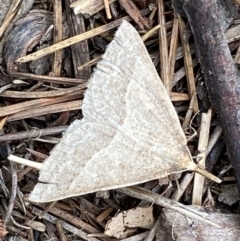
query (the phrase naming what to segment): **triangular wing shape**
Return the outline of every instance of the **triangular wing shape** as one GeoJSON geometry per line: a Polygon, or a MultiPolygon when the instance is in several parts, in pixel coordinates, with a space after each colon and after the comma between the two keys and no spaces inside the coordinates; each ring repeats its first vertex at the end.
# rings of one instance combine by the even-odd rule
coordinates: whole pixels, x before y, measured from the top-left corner
{"type": "Polygon", "coordinates": [[[186,140],[176,113],[143,43],[135,29],[128,23],[124,21],[118,30],[113,41],[109,45],[101,61],[98,65],[89,83],[83,103],[82,109],[84,117],[81,121],[76,121],[71,125],[59,144],[53,150],[49,158],[47,158],[40,173],[39,182],[30,195],[30,200],[38,202],[46,202],[88,193],[100,190],[106,190],[131,185],[166,176],[170,173],[185,170],[191,161],[186,144],[186,140]]]}

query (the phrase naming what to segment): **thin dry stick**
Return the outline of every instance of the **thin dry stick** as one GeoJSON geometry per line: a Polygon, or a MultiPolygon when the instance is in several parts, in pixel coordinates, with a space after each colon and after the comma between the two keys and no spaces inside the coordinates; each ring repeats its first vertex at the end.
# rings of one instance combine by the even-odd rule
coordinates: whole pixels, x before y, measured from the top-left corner
{"type": "MultiPolygon", "coordinates": [[[[209,111],[207,113],[203,113],[202,116],[201,124],[201,128],[199,137],[198,150],[200,154],[196,157],[201,158],[199,162],[197,163],[203,168],[205,168],[205,165],[206,153],[209,137],[209,132],[211,119],[212,111],[210,108],[209,111]]],[[[202,203],[202,199],[204,182],[204,178],[203,176],[196,173],[194,179],[193,193],[192,202],[193,205],[201,205],[202,203]]]]}
{"type": "Polygon", "coordinates": [[[7,122],[24,119],[47,114],[59,113],[61,112],[73,110],[77,110],[81,109],[82,101],[83,100],[74,100],[76,101],[72,101],[61,103],[45,106],[39,108],[31,109],[27,111],[22,111],[12,115],[7,119],[7,122]]]}
{"type": "Polygon", "coordinates": [[[12,213],[14,206],[14,204],[16,197],[18,185],[17,184],[18,180],[17,177],[17,173],[15,165],[15,163],[11,162],[10,162],[12,177],[12,184],[11,195],[8,206],[4,222],[4,225],[7,225],[11,219],[12,213]]]}
{"type": "Polygon", "coordinates": [[[38,215],[39,219],[42,219],[45,214],[58,202],[56,201],[52,201],[54,202],[49,203],[47,207],[43,210],[41,214],[38,215]]]}
{"type": "Polygon", "coordinates": [[[98,56],[100,57],[97,57],[82,65],[77,68],[79,72],[80,71],[83,70],[83,69],[91,66],[95,64],[100,60],[102,56],[98,56]]]}
{"type": "Polygon", "coordinates": [[[159,25],[157,25],[146,33],[146,35],[145,33],[142,37],[143,42],[144,42],[154,34],[157,30],[161,28],[161,27],[160,23],[159,25]]]}
{"type": "Polygon", "coordinates": [[[59,220],[56,221],[56,225],[58,232],[59,236],[61,241],[67,241],[67,239],[62,226],[62,222],[59,220]]]}
{"type": "Polygon", "coordinates": [[[222,134],[223,132],[222,126],[219,124],[218,124],[211,135],[209,139],[208,145],[206,153],[206,156],[210,153],[212,149],[222,134]]]}
{"type": "MultiPolygon", "coordinates": [[[[119,19],[105,25],[99,27],[84,33],[75,36],[67,39],[61,42],[48,47],[43,49],[36,52],[20,58],[15,61],[16,62],[22,63],[34,60],[36,60],[47,55],[55,52],[56,51],[70,46],[81,41],[94,37],[117,27],[121,24],[123,20],[127,21],[131,21],[132,19],[128,16],[119,19]]],[[[144,15],[149,11],[143,11],[145,12],[140,12],[144,15]]]]}
{"type": "Polygon", "coordinates": [[[27,229],[28,237],[28,241],[34,241],[35,240],[34,237],[33,233],[33,229],[29,229],[28,231],[27,229]]]}
{"type": "Polygon", "coordinates": [[[150,202],[151,203],[157,204],[166,208],[168,208],[175,211],[180,213],[192,219],[195,219],[201,222],[203,222],[211,225],[216,227],[220,227],[219,225],[207,219],[206,218],[207,214],[193,210],[192,210],[186,206],[173,200],[167,198],[158,194],[152,192],[139,187],[131,186],[133,187],[128,187],[122,188],[117,190],[130,196],[140,199],[146,200],[150,202]]]}
{"type": "Polygon", "coordinates": [[[175,17],[173,23],[172,33],[171,38],[169,54],[169,67],[170,65],[169,74],[169,80],[172,84],[173,82],[173,78],[175,66],[176,58],[177,47],[178,41],[178,33],[179,23],[179,19],[175,17]]]}
{"type": "Polygon", "coordinates": [[[105,220],[110,214],[114,209],[111,207],[109,207],[106,209],[101,213],[97,216],[96,220],[99,222],[101,222],[105,220]]]}
{"type": "MultiPolygon", "coordinates": [[[[190,97],[191,99],[192,95],[196,92],[195,78],[194,80],[193,64],[192,59],[188,38],[186,35],[186,28],[185,24],[181,18],[179,16],[180,26],[179,24],[180,29],[180,33],[183,51],[184,59],[185,70],[187,79],[188,87],[190,97]]],[[[199,110],[198,103],[196,102],[194,107],[194,111],[195,113],[199,110]]]]}
{"type": "Polygon", "coordinates": [[[81,84],[74,87],[62,89],[59,88],[58,90],[54,91],[33,92],[15,91],[8,91],[10,90],[5,91],[2,93],[0,93],[0,97],[20,98],[25,99],[44,98],[51,97],[55,97],[70,93],[80,90],[86,89],[87,83],[84,84],[81,84]]]}
{"type": "Polygon", "coordinates": [[[112,18],[109,6],[109,1],[107,0],[103,0],[106,14],[107,18],[110,19],[112,18]]]}
{"type": "Polygon", "coordinates": [[[153,226],[150,230],[146,237],[145,237],[144,241],[153,241],[155,237],[156,233],[156,231],[160,226],[162,217],[159,215],[158,216],[158,217],[153,226]]]}
{"type": "MultiPolygon", "coordinates": [[[[66,222],[62,221],[62,227],[66,230],[83,239],[84,240],[88,241],[88,234],[86,232],[82,231],[82,228],[76,228],[75,226],[71,225],[66,222]]],[[[52,215],[48,214],[45,214],[43,217],[43,219],[48,221],[54,224],[55,224],[58,219],[52,215]]],[[[32,212],[36,215],[40,214],[41,212],[41,210],[40,210],[35,207],[33,207],[32,212]]],[[[99,241],[99,239],[93,238],[91,238],[91,241],[99,241]]]]}
{"type": "Polygon", "coordinates": [[[171,92],[170,93],[170,98],[172,102],[177,101],[186,101],[190,100],[189,95],[185,93],[171,92]]]}
{"type": "Polygon", "coordinates": [[[145,232],[138,234],[135,235],[124,239],[121,239],[121,241],[140,241],[145,240],[143,239],[147,236],[148,232],[147,230],[146,232],[145,232]]]}
{"type": "Polygon", "coordinates": [[[9,155],[8,158],[8,160],[24,165],[35,168],[39,170],[41,170],[41,169],[43,165],[42,163],[39,163],[27,160],[28,159],[21,158],[17,156],[13,155],[9,155]]]}
{"type": "Polygon", "coordinates": [[[19,140],[31,138],[35,138],[41,136],[53,135],[61,133],[64,131],[66,131],[69,126],[67,125],[65,126],[60,126],[48,128],[42,129],[35,129],[30,131],[20,132],[14,134],[10,133],[11,134],[0,135],[0,142],[5,141],[19,140]]]}
{"type": "Polygon", "coordinates": [[[179,201],[179,200],[182,196],[188,186],[192,180],[194,176],[194,173],[186,173],[182,179],[177,189],[171,197],[171,199],[176,200],[174,201],[179,201]]]}
{"type": "MultiPolygon", "coordinates": [[[[53,40],[54,44],[58,43],[58,42],[62,41],[62,1],[60,0],[54,0],[54,29],[53,40]]],[[[60,76],[61,72],[62,58],[62,50],[59,50],[54,53],[54,59],[52,65],[53,72],[55,76],[60,76]]]]}
{"type": "Polygon", "coordinates": [[[39,81],[44,82],[54,83],[68,85],[66,84],[73,85],[77,85],[83,83],[85,83],[89,80],[85,79],[71,78],[63,77],[59,77],[43,75],[40,75],[28,73],[23,73],[17,72],[15,73],[10,73],[10,76],[18,77],[22,77],[23,79],[28,78],[26,79],[31,79],[39,81]]]}
{"type": "Polygon", "coordinates": [[[1,131],[6,122],[7,118],[8,117],[3,117],[5,118],[1,118],[0,121],[0,129],[1,131]]]}
{"type": "Polygon", "coordinates": [[[136,6],[132,0],[119,0],[119,1],[122,6],[126,11],[129,15],[136,23],[142,29],[147,28],[145,29],[150,29],[150,27],[147,20],[142,16],[139,10],[136,6]]]}
{"type": "Polygon", "coordinates": [[[170,83],[169,74],[169,63],[168,48],[167,33],[165,23],[166,25],[165,14],[164,16],[165,5],[163,0],[159,0],[157,1],[158,7],[158,13],[159,23],[162,27],[159,30],[159,42],[160,60],[161,74],[161,78],[166,89],[168,94],[170,95],[170,92],[172,88],[172,84],[170,83]]]}
{"type": "Polygon", "coordinates": [[[157,12],[158,8],[156,7],[155,6],[148,18],[149,22],[152,23],[153,23],[154,20],[153,20],[157,12]]]}
{"type": "Polygon", "coordinates": [[[195,105],[195,104],[197,101],[197,96],[195,91],[194,94],[192,96],[188,110],[186,114],[182,125],[182,129],[184,130],[189,127],[190,122],[194,111],[193,109],[195,105]]]}

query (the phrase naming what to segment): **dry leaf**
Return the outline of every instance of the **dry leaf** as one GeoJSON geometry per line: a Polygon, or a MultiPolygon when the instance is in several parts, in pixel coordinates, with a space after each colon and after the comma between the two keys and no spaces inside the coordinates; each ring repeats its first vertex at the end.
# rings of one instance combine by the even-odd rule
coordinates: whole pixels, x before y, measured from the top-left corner
{"type": "Polygon", "coordinates": [[[153,214],[153,210],[152,206],[150,207],[139,207],[125,211],[121,212],[114,217],[109,221],[108,222],[105,229],[105,234],[109,236],[113,236],[119,239],[125,238],[130,234],[128,233],[132,233],[136,231],[136,229],[127,229],[127,227],[130,228],[138,228],[138,227],[150,229],[154,222],[153,214]]]}
{"type": "Polygon", "coordinates": [[[120,27],[89,82],[88,88],[82,105],[83,119],[73,122],[59,144],[52,151],[50,157],[46,159],[41,170],[38,183],[30,195],[30,200],[37,202],[48,202],[52,201],[102,190],[106,190],[128,186],[167,176],[172,173],[187,170],[195,170],[216,181],[220,180],[194,164],[189,153],[186,143],[186,139],[179,122],[178,117],[143,43],[137,31],[128,22],[124,21],[120,27]]]}
{"type": "Polygon", "coordinates": [[[237,186],[236,184],[229,184],[227,185],[222,185],[221,188],[222,193],[218,196],[218,200],[221,202],[225,203],[231,206],[232,205],[238,201],[240,200],[240,197],[237,186]]]}
{"type": "Polygon", "coordinates": [[[30,219],[27,223],[27,225],[31,228],[40,232],[45,232],[46,228],[45,224],[42,223],[42,222],[31,220],[30,219]]]}

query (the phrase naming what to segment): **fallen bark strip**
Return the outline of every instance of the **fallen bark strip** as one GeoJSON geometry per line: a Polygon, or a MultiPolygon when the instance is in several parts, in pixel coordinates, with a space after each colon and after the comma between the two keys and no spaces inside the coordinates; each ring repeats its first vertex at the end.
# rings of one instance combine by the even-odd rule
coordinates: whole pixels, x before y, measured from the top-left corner
{"type": "Polygon", "coordinates": [[[240,128],[240,78],[237,70],[235,66],[230,52],[228,46],[221,22],[222,19],[221,12],[218,8],[216,0],[189,0],[184,3],[183,8],[187,15],[190,26],[191,26],[199,56],[202,69],[211,100],[216,110],[220,117],[229,154],[230,159],[235,173],[238,189],[240,191],[240,128]]]}
{"type": "MultiPolygon", "coordinates": [[[[208,218],[213,221],[217,220],[220,225],[221,223],[221,229],[210,226],[204,223],[201,223],[196,220],[192,221],[191,219],[187,219],[185,216],[173,211],[169,209],[163,209],[162,214],[161,212],[162,224],[161,228],[165,231],[167,238],[164,240],[172,240],[172,236],[177,240],[188,240],[209,241],[222,240],[226,241],[239,240],[240,231],[239,228],[240,214],[220,213],[216,211],[208,210],[208,218]],[[188,224],[193,223],[193,226],[188,224]]],[[[192,206],[193,209],[200,211],[205,211],[204,208],[197,206],[192,206]]]]}
{"type": "Polygon", "coordinates": [[[83,100],[73,100],[75,101],[70,101],[61,103],[53,104],[46,106],[39,107],[35,109],[31,109],[23,111],[21,111],[12,115],[8,117],[7,122],[25,119],[43,115],[56,113],[60,113],[66,111],[74,110],[78,110],[81,109],[82,101],[83,100]]]}

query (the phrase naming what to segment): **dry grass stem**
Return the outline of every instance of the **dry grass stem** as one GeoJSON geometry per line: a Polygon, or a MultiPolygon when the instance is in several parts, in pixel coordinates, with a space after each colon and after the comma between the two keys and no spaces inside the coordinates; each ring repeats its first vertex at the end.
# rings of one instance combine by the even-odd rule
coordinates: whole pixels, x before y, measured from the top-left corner
{"type": "Polygon", "coordinates": [[[182,196],[186,190],[192,180],[194,176],[194,173],[186,173],[183,177],[183,178],[180,183],[177,189],[173,194],[171,197],[171,199],[176,200],[174,201],[179,201],[182,196]]]}
{"type": "Polygon", "coordinates": [[[97,57],[82,65],[78,67],[78,71],[80,71],[84,69],[85,68],[90,67],[94,65],[100,60],[102,56],[98,56],[100,57],[97,57]]]}
{"type": "MultiPolygon", "coordinates": [[[[194,93],[196,92],[196,88],[194,75],[193,68],[193,63],[190,48],[188,40],[186,25],[185,24],[181,18],[179,18],[180,23],[179,27],[182,45],[183,49],[184,61],[185,69],[187,80],[190,98],[191,98],[194,93]]],[[[195,113],[199,110],[198,103],[196,102],[194,107],[194,111],[195,113]]]]}
{"type": "Polygon", "coordinates": [[[221,136],[223,132],[223,130],[221,124],[218,124],[211,135],[210,136],[207,148],[206,155],[207,156],[211,151],[214,146],[221,136]]]}
{"type": "Polygon", "coordinates": [[[192,116],[194,112],[193,109],[195,105],[195,104],[197,101],[197,96],[196,92],[194,92],[191,99],[189,107],[184,119],[182,126],[183,130],[187,129],[189,126],[192,116]]]}
{"type": "Polygon", "coordinates": [[[159,45],[160,59],[160,63],[161,73],[160,75],[164,85],[166,89],[168,94],[170,95],[170,92],[172,88],[172,84],[170,82],[169,69],[170,65],[169,67],[168,45],[167,36],[167,31],[165,26],[166,22],[164,13],[165,9],[165,4],[163,0],[158,0],[157,3],[158,9],[158,13],[159,25],[163,26],[159,29],[159,45]]]}
{"type": "Polygon", "coordinates": [[[57,220],[56,223],[56,227],[59,234],[60,240],[61,241],[67,241],[67,238],[64,232],[63,226],[61,221],[59,220],[57,220]]]}
{"type": "Polygon", "coordinates": [[[49,114],[64,112],[64,111],[77,110],[81,109],[82,101],[83,100],[73,100],[75,101],[70,101],[62,103],[54,104],[46,106],[43,106],[39,108],[35,109],[30,109],[26,111],[22,111],[12,115],[8,117],[7,122],[19,120],[28,118],[33,117],[49,114]]]}
{"type": "Polygon", "coordinates": [[[150,30],[142,36],[142,38],[143,42],[144,42],[154,34],[157,30],[161,28],[161,27],[160,23],[159,25],[157,25],[150,30]]]}
{"type": "Polygon", "coordinates": [[[189,95],[184,93],[172,92],[170,94],[170,98],[172,102],[179,101],[186,101],[190,100],[189,95]]]}
{"type": "MultiPolygon", "coordinates": [[[[62,21],[62,1],[60,0],[54,0],[53,8],[54,10],[54,24],[53,39],[53,43],[56,44],[62,41],[63,30],[62,21]]],[[[62,62],[62,50],[59,50],[54,52],[54,58],[52,64],[52,71],[55,77],[60,76],[61,72],[62,62]]]]}
{"type": "Polygon", "coordinates": [[[16,72],[14,73],[10,73],[11,76],[18,77],[25,79],[29,79],[36,80],[42,82],[46,82],[59,84],[68,85],[77,85],[83,83],[85,83],[89,80],[85,79],[74,78],[62,77],[49,76],[27,73],[16,72]]]}
{"type": "Polygon", "coordinates": [[[179,19],[175,17],[173,21],[173,26],[172,30],[170,46],[169,55],[169,67],[170,65],[169,74],[169,80],[171,83],[171,87],[173,84],[173,79],[175,67],[176,59],[177,46],[178,42],[179,30],[179,19]]]}
{"type": "Polygon", "coordinates": [[[104,4],[104,6],[107,18],[110,19],[112,18],[111,11],[110,13],[109,1],[107,0],[103,0],[104,4]]]}
{"type": "MultiPolygon", "coordinates": [[[[207,113],[202,113],[201,127],[199,137],[198,149],[199,153],[197,157],[198,163],[202,168],[205,168],[205,165],[206,153],[209,137],[210,125],[211,121],[212,111],[210,108],[207,113]]],[[[203,176],[196,173],[194,177],[194,184],[193,189],[192,204],[195,205],[201,205],[202,203],[202,199],[204,182],[204,178],[203,176]]]]}
{"type": "Polygon", "coordinates": [[[83,90],[86,88],[87,84],[79,84],[79,85],[74,87],[62,89],[58,88],[60,89],[52,91],[34,92],[15,91],[5,91],[2,93],[0,93],[0,97],[19,98],[23,99],[27,99],[42,98],[55,97],[70,93],[81,90],[83,90]]]}

